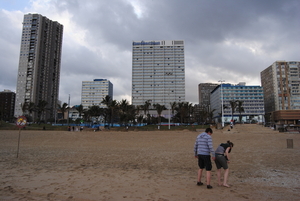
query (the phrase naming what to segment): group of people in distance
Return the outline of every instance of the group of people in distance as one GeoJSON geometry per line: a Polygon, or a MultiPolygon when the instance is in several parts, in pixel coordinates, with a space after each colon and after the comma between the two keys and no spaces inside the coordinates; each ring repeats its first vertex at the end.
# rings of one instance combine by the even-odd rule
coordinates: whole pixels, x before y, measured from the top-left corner
{"type": "Polygon", "coordinates": [[[196,141],[194,147],[195,156],[198,160],[198,165],[199,167],[197,181],[197,185],[199,186],[203,185],[201,178],[205,167],[206,171],[206,179],[207,189],[211,189],[213,187],[210,185],[211,177],[211,171],[212,167],[211,158],[212,153],[212,158],[215,162],[217,169],[218,184],[221,186],[230,187],[227,182],[228,180],[229,171],[228,167],[228,163],[230,163],[230,158],[229,154],[232,149],[234,144],[228,140],[226,143],[222,143],[218,146],[216,150],[214,150],[211,136],[213,132],[211,128],[207,128],[205,131],[197,136],[196,141]],[[221,168],[224,168],[223,183],[221,180],[221,168]]]}

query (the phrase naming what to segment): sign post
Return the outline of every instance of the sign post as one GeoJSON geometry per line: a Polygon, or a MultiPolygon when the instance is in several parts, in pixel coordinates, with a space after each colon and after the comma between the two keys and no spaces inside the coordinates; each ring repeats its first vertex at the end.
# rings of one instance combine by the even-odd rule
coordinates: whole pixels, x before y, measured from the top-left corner
{"type": "Polygon", "coordinates": [[[19,116],[16,122],[17,127],[19,127],[19,133],[18,142],[17,157],[18,159],[19,149],[20,140],[21,128],[22,128],[26,126],[27,120],[25,116],[19,116]]]}

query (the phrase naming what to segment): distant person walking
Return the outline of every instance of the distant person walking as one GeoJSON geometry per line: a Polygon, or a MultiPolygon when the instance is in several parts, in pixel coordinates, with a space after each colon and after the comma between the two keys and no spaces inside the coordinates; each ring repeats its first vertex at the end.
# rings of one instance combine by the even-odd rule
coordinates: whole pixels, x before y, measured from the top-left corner
{"type": "Polygon", "coordinates": [[[195,158],[199,159],[198,160],[198,165],[199,167],[197,181],[197,185],[200,186],[204,184],[201,181],[202,174],[205,167],[206,171],[206,179],[207,189],[211,189],[213,187],[210,185],[211,177],[211,168],[212,170],[211,156],[212,154],[212,159],[215,160],[215,153],[213,147],[212,140],[211,136],[213,132],[211,128],[207,128],[205,131],[197,136],[196,141],[194,147],[195,158]]]}
{"type": "Polygon", "coordinates": [[[217,167],[217,172],[218,182],[219,186],[231,187],[227,184],[229,172],[228,163],[230,163],[230,159],[229,154],[230,153],[232,149],[234,144],[232,142],[228,141],[226,142],[228,143],[221,143],[216,150],[215,153],[216,158],[215,159],[215,163],[217,167]],[[221,181],[221,170],[222,166],[224,170],[224,174],[223,183],[221,181]]]}

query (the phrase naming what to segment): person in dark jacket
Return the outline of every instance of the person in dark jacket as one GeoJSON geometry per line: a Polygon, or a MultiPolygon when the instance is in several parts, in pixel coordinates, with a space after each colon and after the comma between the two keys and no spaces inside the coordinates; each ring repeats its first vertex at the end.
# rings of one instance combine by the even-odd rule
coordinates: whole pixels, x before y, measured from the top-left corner
{"type": "Polygon", "coordinates": [[[227,143],[221,143],[217,148],[215,152],[215,157],[216,155],[215,162],[215,163],[217,167],[217,172],[218,182],[219,186],[231,187],[227,184],[229,172],[228,163],[230,163],[230,158],[229,153],[230,153],[232,149],[234,144],[228,140],[227,143]],[[224,170],[224,175],[223,184],[221,181],[221,170],[222,166],[224,170]]]}

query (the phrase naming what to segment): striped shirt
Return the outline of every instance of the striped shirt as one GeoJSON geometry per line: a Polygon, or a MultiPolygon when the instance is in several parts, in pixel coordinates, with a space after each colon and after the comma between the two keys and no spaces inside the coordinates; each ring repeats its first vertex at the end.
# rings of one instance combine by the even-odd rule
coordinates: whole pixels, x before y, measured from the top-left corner
{"type": "Polygon", "coordinates": [[[205,132],[202,133],[198,135],[194,146],[194,150],[195,156],[200,155],[208,155],[212,154],[212,157],[215,157],[215,152],[213,147],[212,140],[211,136],[205,132]]]}

